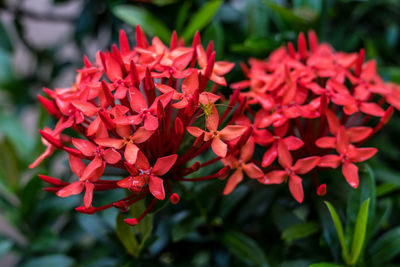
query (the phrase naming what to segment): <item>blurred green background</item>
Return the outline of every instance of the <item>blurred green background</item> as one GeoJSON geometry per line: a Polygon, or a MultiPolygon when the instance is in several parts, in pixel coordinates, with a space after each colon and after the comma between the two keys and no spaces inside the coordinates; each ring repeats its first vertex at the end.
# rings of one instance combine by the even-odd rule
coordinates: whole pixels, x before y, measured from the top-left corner
{"type": "MultiPolygon", "coordinates": [[[[265,58],[272,50],[289,41],[295,42],[298,32],[314,29],[321,40],[331,43],[336,49],[351,52],[366,47],[367,59],[377,59],[380,74],[388,81],[400,83],[400,0],[367,1],[301,0],[284,1],[250,0],[211,1],[149,0],[133,1],[71,0],[0,0],[0,266],[55,266],[59,267],[84,266],[304,266],[320,262],[342,263],[342,252],[331,218],[323,200],[333,203],[343,223],[347,243],[351,242],[357,213],[363,201],[370,197],[367,234],[359,266],[400,266],[400,169],[399,165],[400,147],[400,120],[397,111],[391,122],[369,143],[379,148],[379,155],[361,168],[361,184],[358,190],[351,190],[338,172],[322,173],[320,180],[328,183],[328,194],[325,198],[316,197],[311,185],[305,180],[306,200],[299,206],[291,197],[286,186],[264,186],[249,180],[228,197],[221,196],[224,182],[214,181],[181,186],[183,201],[177,206],[170,205],[157,214],[149,216],[134,230],[141,245],[140,249],[127,251],[116,234],[116,209],[93,215],[78,214],[73,208],[79,203],[79,198],[60,199],[42,190],[44,185],[37,177],[38,173],[65,178],[70,176],[64,153],[57,153],[38,168],[31,170],[26,168],[43,150],[37,129],[54,123],[39,105],[36,98],[42,87],[67,87],[74,81],[75,69],[81,66],[84,53],[92,60],[97,50],[109,48],[117,39],[119,29],[124,28],[133,42],[135,24],[140,24],[148,36],[157,35],[165,42],[169,42],[169,36],[173,29],[189,43],[196,30],[200,30],[203,44],[214,39],[217,58],[237,62],[245,62],[250,57],[265,58]]],[[[244,79],[238,65],[228,76],[228,83],[244,79]]],[[[100,197],[106,202],[115,196],[107,194],[100,197]]],[[[131,230],[119,227],[119,233],[127,233],[131,230]]]]}

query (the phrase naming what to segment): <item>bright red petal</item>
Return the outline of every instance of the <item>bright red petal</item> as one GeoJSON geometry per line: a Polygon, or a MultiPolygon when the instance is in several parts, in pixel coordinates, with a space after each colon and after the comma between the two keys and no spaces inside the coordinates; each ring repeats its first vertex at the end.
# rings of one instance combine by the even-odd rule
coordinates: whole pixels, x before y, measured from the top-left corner
{"type": "Polygon", "coordinates": [[[226,141],[230,141],[242,135],[247,129],[247,127],[246,126],[234,125],[229,125],[227,126],[219,132],[220,134],[220,138],[226,141]]]}
{"type": "Polygon", "coordinates": [[[345,162],[342,167],[342,172],[347,181],[352,187],[357,188],[359,184],[358,167],[354,164],[349,162],[345,162]]]}
{"type": "Polygon", "coordinates": [[[291,168],[293,163],[293,159],[284,141],[280,140],[278,142],[278,161],[281,166],[286,169],[287,169],[291,168]]]}
{"type": "Polygon", "coordinates": [[[158,118],[152,115],[148,114],[147,114],[144,119],[144,128],[149,131],[155,131],[158,127],[158,118]]]}
{"type": "Polygon", "coordinates": [[[286,171],[282,170],[275,170],[277,171],[272,171],[266,174],[265,175],[263,178],[258,179],[259,182],[265,184],[280,184],[284,182],[288,175],[286,171]]]}
{"type": "Polygon", "coordinates": [[[229,178],[223,192],[224,195],[228,195],[229,194],[236,188],[237,184],[241,182],[243,178],[243,175],[242,170],[238,169],[229,177],[229,178]]]}
{"type": "Polygon", "coordinates": [[[94,188],[95,187],[93,183],[88,182],[86,183],[85,184],[85,189],[84,202],[84,206],[86,209],[90,207],[92,203],[93,196],[93,192],[94,188]]]}
{"type": "Polygon", "coordinates": [[[214,153],[218,156],[222,158],[223,158],[226,156],[227,152],[227,145],[217,136],[213,138],[211,145],[211,147],[214,153]]]}
{"type": "Polygon", "coordinates": [[[218,127],[219,121],[219,115],[217,110],[215,106],[212,106],[212,110],[210,115],[206,118],[206,126],[208,130],[212,131],[216,131],[218,127]]]}
{"type": "Polygon", "coordinates": [[[199,86],[198,74],[197,71],[193,71],[191,75],[186,78],[182,83],[182,92],[185,93],[192,95],[194,94],[195,90],[197,90],[199,86]]]}
{"type": "Polygon", "coordinates": [[[103,152],[102,156],[107,163],[110,164],[115,164],[120,161],[122,155],[113,148],[109,148],[111,149],[107,149],[103,152]]]}
{"type": "Polygon", "coordinates": [[[345,129],[342,125],[339,129],[337,136],[336,144],[336,148],[339,153],[342,154],[346,154],[347,150],[348,152],[349,143],[349,139],[345,129]]]}
{"type": "Polygon", "coordinates": [[[94,141],[99,145],[105,147],[111,147],[116,149],[120,149],[124,146],[125,142],[123,139],[107,138],[99,138],[94,141]]]}
{"type": "Polygon", "coordinates": [[[177,154],[173,154],[173,155],[166,156],[161,158],[158,158],[152,170],[152,174],[156,175],[157,176],[161,176],[168,172],[172,167],[175,163],[177,159],[177,154]]]}
{"type": "Polygon", "coordinates": [[[88,156],[93,156],[96,152],[97,147],[96,145],[89,141],[80,139],[72,138],[72,142],[75,147],[80,151],[81,151],[83,155],[88,156]]]}
{"type": "Polygon", "coordinates": [[[98,107],[86,101],[75,100],[71,102],[74,107],[75,107],[83,113],[84,113],[85,116],[89,116],[90,117],[96,115],[98,111],[98,107]]]}
{"type": "Polygon", "coordinates": [[[132,141],[137,144],[138,144],[142,143],[146,141],[151,137],[154,132],[154,131],[147,130],[147,129],[143,127],[139,127],[135,132],[132,137],[132,141]]]}
{"type": "Polygon", "coordinates": [[[313,157],[309,157],[301,159],[298,160],[293,167],[293,171],[298,174],[303,174],[307,173],[317,166],[320,160],[320,157],[316,156],[311,156],[313,157]]]}
{"type": "Polygon", "coordinates": [[[367,160],[374,156],[378,151],[376,148],[354,148],[356,149],[351,149],[349,152],[349,159],[353,162],[362,162],[367,160]]]}
{"type": "Polygon", "coordinates": [[[368,137],[373,131],[373,129],[369,127],[365,127],[362,126],[358,127],[352,127],[348,129],[346,131],[351,143],[356,143],[362,141],[368,137]]]}
{"type": "Polygon", "coordinates": [[[156,198],[160,200],[164,200],[165,196],[165,192],[163,184],[163,180],[161,178],[154,176],[150,176],[149,181],[149,189],[152,195],[156,198]]]}
{"type": "Polygon", "coordinates": [[[315,141],[315,145],[320,148],[335,148],[336,144],[336,138],[334,137],[321,137],[315,141]]]}
{"type": "Polygon", "coordinates": [[[382,117],[385,113],[385,112],[378,104],[374,103],[364,103],[366,102],[362,103],[361,102],[360,109],[363,113],[368,114],[373,116],[382,117]]]}
{"type": "Polygon", "coordinates": [[[295,175],[291,175],[289,179],[289,188],[292,195],[296,200],[297,202],[302,203],[304,198],[304,194],[302,184],[302,180],[299,176],[295,175]]]}
{"type": "Polygon", "coordinates": [[[259,168],[253,163],[248,163],[250,164],[245,164],[243,167],[243,169],[247,175],[251,178],[256,179],[263,177],[264,175],[263,171],[259,168]]]}
{"type": "Polygon", "coordinates": [[[71,195],[75,195],[79,194],[83,191],[84,187],[84,184],[80,181],[76,181],[61,189],[55,194],[60,197],[67,197],[71,195]]]}
{"type": "Polygon", "coordinates": [[[69,156],[69,163],[72,171],[76,176],[81,177],[82,174],[86,166],[84,164],[80,158],[73,156],[70,153],[69,156]]]}
{"type": "Polygon", "coordinates": [[[272,164],[273,162],[276,158],[278,154],[277,145],[277,144],[275,141],[272,145],[265,153],[262,160],[262,167],[266,167],[272,164]]]}
{"type": "Polygon", "coordinates": [[[128,143],[127,144],[124,152],[124,156],[127,162],[133,165],[136,162],[138,153],[139,152],[139,148],[134,144],[130,142],[128,143]]]}
{"type": "Polygon", "coordinates": [[[148,107],[145,99],[141,92],[137,89],[135,88],[131,88],[130,91],[130,97],[131,99],[130,104],[132,109],[138,113],[140,113],[142,109],[144,109],[148,107]]]}
{"type": "Polygon", "coordinates": [[[321,157],[319,162],[318,165],[319,166],[321,167],[336,168],[340,165],[341,161],[341,157],[337,155],[326,155],[321,157]]]}
{"type": "Polygon", "coordinates": [[[187,131],[192,135],[196,137],[199,137],[204,131],[201,129],[197,127],[187,127],[187,131]]]}
{"type": "Polygon", "coordinates": [[[290,136],[283,139],[283,140],[290,151],[291,150],[296,150],[300,148],[304,145],[304,142],[300,139],[296,137],[292,136],[290,136]]]}
{"type": "Polygon", "coordinates": [[[104,170],[105,165],[102,160],[99,156],[96,156],[93,161],[90,162],[83,172],[81,177],[81,180],[92,180],[90,181],[98,180],[102,174],[102,173],[104,170]]]}

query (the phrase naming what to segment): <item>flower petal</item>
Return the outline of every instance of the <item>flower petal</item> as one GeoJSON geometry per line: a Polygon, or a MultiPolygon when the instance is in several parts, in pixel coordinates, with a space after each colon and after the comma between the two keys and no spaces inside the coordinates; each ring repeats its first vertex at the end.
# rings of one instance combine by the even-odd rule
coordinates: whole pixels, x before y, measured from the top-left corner
{"type": "Polygon", "coordinates": [[[212,141],[211,146],[212,149],[215,154],[220,157],[223,158],[226,156],[227,152],[227,145],[217,136],[215,136],[212,141]]]}
{"type": "Polygon", "coordinates": [[[110,164],[115,164],[120,161],[122,155],[113,148],[109,148],[111,149],[107,149],[103,152],[102,156],[107,163],[110,164]]]}
{"type": "Polygon", "coordinates": [[[80,139],[72,138],[72,143],[78,150],[82,152],[83,155],[88,156],[94,156],[96,152],[97,147],[96,145],[89,141],[80,139]]]}
{"type": "Polygon", "coordinates": [[[86,167],[85,165],[80,158],[77,157],[70,154],[69,155],[69,163],[72,171],[76,176],[81,177],[81,176],[83,172],[86,167]]]}
{"type": "Polygon", "coordinates": [[[334,137],[329,137],[325,136],[320,138],[315,141],[315,145],[320,148],[335,148],[336,144],[336,138],[334,137]]]}
{"type": "Polygon", "coordinates": [[[165,192],[163,184],[163,180],[161,178],[154,176],[150,176],[149,181],[149,189],[152,195],[156,198],[160,200],[164,200],[165,196],[165,192]]]}
{"type": "Polygon", "coordinates": [[[141,127],[136,130],[131,139],[134,143],[138,144],[142,143],[146,141],[151,137],[154,132],[155,131],[150,131],[143,127],[141,127]]]}
{"type": "Polygon", "coordinates": [[[277,142],[274,142],[272,145],[265,153],[262,160],[262,167],[266,167],[272,164],[276,158],[278,154],[277,146],[277,142]]]}
{"type": "Polygon", "coordinates": [[[220,131],[219,130],[219,134],[220,138],[226,141],[230,141],[242,135],[248,128],[249,127],[238,125],[229,125],[220,131]]]}
{"type": "Polygon", "coordinates": [[[237,169],[229,178],[223,192],[224,195],[228,195],[229,194],[236,188],[237,184],[241,182],[243,178],[243,174],[241,169],[237,169]]]}
{"type": "Polygon", "coordinates": [[[336,168],[340,165],[341,161],[341,157],[337,155],[326,155],[321,157],[319,162],[318,165],[318,166],[323,167],[336,168]]]}
{"type": "Polygon", "coordinates": [[[302,184],[302,180],[299,176],[295,175],[291,175],[289,179],[289,188],[292,195],[299,203],[302,203],[304,198],[304,194],[302,184]]]}
{"type": "Polygon", "coordinates": [[[187,126],[187,130],[192,136],[199,137],[204,131],[205,133],[205,131],[197,127],[193,127],[189,126],[188,128],[187,126]]]}
{"type": "Polygon", "coordinates": [[[250,164],[245,164],[243,167],[243,169],[247,175],[251,178],[256,179],[263,177],[264,175],[263,171],[253,163],[248,163],[250,164]]]}
{"type": "Polygon", "coordinates": [[[152,174],[156,175],[157,176],[161,176],[168,172],[172,167],[175,163],[177,159],[178,155],[177,154],[173,154],[173,155],[166,156],[161,158],[158,158],[153,168],[152,169],[152,174]]]}
{"type": "Polygon", "coordinates": [[[84,206],[86,209],[90,207],[92,203],[93,196],[94,184],[89,182],[86,182],[85,185],[84,206]]]}
{"type": "Polygon", "coordinates": [[[370,127],[365,127],[362,126],[358,127],[352,127],[346,130],[348,136],[351,143],[356,143],[362,141],[368,137],[373,131],[374,130],[370,127]]]}
{"type": "Polygon", "coordinates": [[[265,174],[263,178],[258,179],[259,182],[263,184],[280,184],[284,182],[287,176],[287,172],[283,170],[274,170],[276,171],[272,171],[266,174],[265,174]]]}
{"type": "Polygon", "coordinates": [[[378,117],[382,117],[385,113],[385,112],[378,104],[370,102],[371,103],[369,103],[364,102],[360,104],[360,109],[363,113],[378,117]]]}
{"type": "Polygon", "coordinates": [[[182,87],[182,92],[188,94],[193,95],[196,90],[197,90],[199,86],[198,73],[197,71],[193,71],[182,83],[181,89],[182,87]]]}
{"type": "Polygon", "coordinates": [[[291,168],[293,163],[293,159],[284,141],[280,140],[278,142],[278,161],[281,166],[286,169],[287,169],[291,168]]]}
{"type": "Polygon", "coordinates": [[[349,151],[349,159],[353,162],[362,162],[367,160],[375,155],[378,151],[376,148],[354,148],[349,151]]]}
{"type": "Polygon", "coordinates": [[[149,131],[155,131],[158,127],[158,118],[155,116],[150,114],[146,114],[145,118],[144,119],[144,128],[149,131]]]}
{"type": "Polygon", "coordinates": [[[86,180],[95,181],[99,179],[103,172],[105,167],[105,164],[99,156],[96,156],[93,161],[90,162],[83,172],[80,180],[86,180]]]}
{"type": "Polygon", "coordinates": [[[124,156],[127,162],[133,165],[136,161],[139,149],[136,145],[130,142],[128,143],[127,144],[124,152],[124,156]]]}
{"type": "Polygon", "coordinates": [[[292,136],[289,136],[283,139],[283,140],[290,151],[291,150],[296,150],[300,148],[304,145],[304,142],[300,139],[296,137],[292,136]]]}
{"type": "Polygon", "coordinates": [[[310,156],[312,157],[308,157],[301,159],[297,160],[297,161],[293,167],[293,171],[298,174],[303,174],[307,173],[312,170],[312,169],[318,165],[320,158],[321,157],[315,156],[310,156]]]}
{"type": "Polygon", "coordinates": [[[124,146],[125,142],[123,139],[107,138],[98,138],[94,141],[99,145],[105,147],[111,147],[116,149],[120,149],[124,146]]]}
{"type": "Polygon", "coordinates": [[[131,88],[130,91],[130,105],[133,110],[138,113],[140,113],[142,109],[144,109],[148,107],[145,98],[139,90],[135,88],[131,88]]]}
{"type": "Polygon", "coordinates": [[[67,197],[71,195],[75,195],[79,194],[83,191],[84,187],[84,186],[83,182],[79,181],[77,181],[72,183],[57,191],[57,196],[62,197],[67,197]]]}
{"type": "Polygon", "coordinates": [[[347,181],[353,188],[357,188],[359,184],[358,167],[354,164],[349,162],[345,162],[342,167],[342,172],[347,181]]]}

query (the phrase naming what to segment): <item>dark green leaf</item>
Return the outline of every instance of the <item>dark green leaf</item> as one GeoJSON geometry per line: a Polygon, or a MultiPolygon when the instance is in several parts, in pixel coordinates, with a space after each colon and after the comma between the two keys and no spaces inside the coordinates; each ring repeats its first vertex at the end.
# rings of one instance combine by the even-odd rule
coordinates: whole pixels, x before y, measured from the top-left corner
{"type": "Polygon", "coordinates": [[[171,34],[171,32],[165,24],[155,16],[145,9],[137,6],[129,5],[118,5],[113,7],[112,11],[116,17],[133,26],[140,25],[144,31],[144,32],[149,34],[153,36],[157,36],[164,42],[169,42],[171,34]]]}
{"type": "Polygon", "coordinates": [[[129,254],[135,256],[137,255],[139,246],[134,233],[133,231],[133,227],[128,225],[124,222],[125,217],[122,213],[118,213],[116,220],[116,232],[119,239],[129,254]]]}
{"type": "Polygon", "coordinates": [[[246,263],[250,263],[255,266],[269,266],[267,259],[263,251],[254,240],[247,236],[239,232],[230,231],[226,232],[222,235],[221,241],[228,249],[231,253],[233,255],[237,257],[246,263]]]}
{"type": "Polygon", "coordinates": [[[196,31],[201,31],[212,19],[222,3],[222,0],[213,0],[208,2],[194,14],[189,22],[182,35],[183,38],[187,41],[193,38],[194,35],[196,31]]]}
{"type": "Polygon", "coordinates": [[[386,262],[390,262],[393,258],[400,254],[400,226],[387,232],[383,235],[370,247],[369,252],[371,256],[370,260],[371,260],[375,267],[381,265],[386,262]]]}
{"type": "Polygon", "coordinates": [[[290,243],[294,240],[302,238],[304,238],[313,234],[314,234],[320,230],[319,224],[315,222],[300,222],[302,223],[295,224],[291,226],[284,230],[281,236],[281,238],[290,243]]]}

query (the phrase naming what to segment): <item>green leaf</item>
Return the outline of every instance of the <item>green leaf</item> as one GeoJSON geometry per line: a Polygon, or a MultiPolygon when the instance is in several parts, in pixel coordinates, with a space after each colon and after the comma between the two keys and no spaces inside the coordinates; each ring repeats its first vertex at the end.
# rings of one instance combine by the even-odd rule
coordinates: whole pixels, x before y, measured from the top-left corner
{"type": "Polygon", "coordinates": [[[351,251],[351,257],[350,264],[355,264],[358,260],[360,256],[362,249],[364,245],[364,241],[366,236],[366,232],[368,219],[368,211],[369,207],[370,199],[366,199],[368,200],[364,201],[358,213],[355,227],[354,232],[351,251]]]}
{"type": "Polygon", "coordinates": [[[343,255],[346,262],[349,260],[349,254],[347,246],[345,240],[342,224],[336,211],[332,205],[332,204],[327,201],[325,201],[325,203],[327,206],[335,226],[337,234],[338,234],[339,241],[341,245],[343,251],[343,255]]]}
{"type": "Polygon", "coordinates": [[[383,235],[371,246],[369,250],[369,254],[372,255],[370,259],[374,266],[378,266],[383,263],[391,261],[395,257],[400,254],[400,227],[397,227],[387,232],[383,235]]]}
{"type": "Polygon", "coordinates": [[[169,42],[171,34],[171,32],[165,24],[155,16],[145,9],[137,6],[129,5],[117,5],[111,9],[115,16],[127,23],[133,26],[140,25],[144,31],[144,32],[149,34],[153,36],[157,36],[164,42],[169,42]]]}
{"type": "Polygon", "coordinates": [[[38,267],[36,266],[45,267],[55,267],[53,266],[62,267],[68,267],[73,266],[74,262],[74,260],[70,257],[68,257],[64,255],[59,254],[56,254],[52,255],[48,255],[40,257],[35,258],[29,261],[22,265],[20,266],[23,267],[38,267]]]}
{"type": "Polygon", "coordinates": [[[119,239],[125,248],[128,253],[133,256],[137,256],[139,246],[133,230],[133,227],[128,225],[124,222],[125,217],[122,213],[118,213],[117,217],[116,218],[116,229],[117,235],[119,239]]]}
{"type": "Polygon", "coordinates": [[[187,41],[193,38],[194,35],[196,31],[199,31],[203,29],[212,19],[222,3],[222,0],[213,0],[208,2],[193,15],[192,18],[185,29],[182,35],[183,38],[187,41]]]}
{"type": "Polygon", "coordinates": [[[175,25],[175,28],[177,31],[179,33],[183,31],[183,27],[188,15],[190,12],[189,11],[192,4],[192,2],[190,1],[186,1],[181,4],[181,5],[178,12],[175,25]]]}
{"type": "Polygon", "coordinates": [[[313,234],[314,234],[320,230],[319,224],[315,222],[302,222],[291,226],[284,230],[281,236],[282,239],[289,243],[297,239],[304,238],[313,234]]]}
{"type": "MultiPolygon", "coordinates": [[[[140,223],[133,227],[133,228],[140,239],[138,240],[139,244],[138,250],[138,254],[141,252],[144,247],[145,243],[149,238],[151,235],[153,228],[153,214],[147,214],[140,222],[140,223]]],[[[145,199],[143,199],[133,204],[130,208],[130,215],[134,218],[138,218],[146,209],[146,203],[145,199]]],[[[153,209],[155,213],[156,212],[154,207],[153,209]]]]}
{"type": "MultiPolygon", "coordinates": [[[[370,230],[375,223],[375,208],[376,198],[375,179],[374,174],[371,169],[367,164],[362,164],[359,169],[360,183],[356,190],[351,190],[348,198],[347,205],[347,230],[354,229],[356,222],[358,213],[360,208],[365,201],[365,200],[370,199],[369,205],[368,216],[368,220],[367,229],[370,230]]],[[[366,237],[366,243],[370,237],[369,232],[366,237]]]]}
{"type": "Polygon", "coordinates": [[[237,257],[246,263],[250,263],[251,265],[258,266],[269,266],[267,259],[263,251],[254,240],[247,236],[239,232],[231,231],[224,233],[221,238],[221,242],[227,247],[231,254],[237,257]]]}

